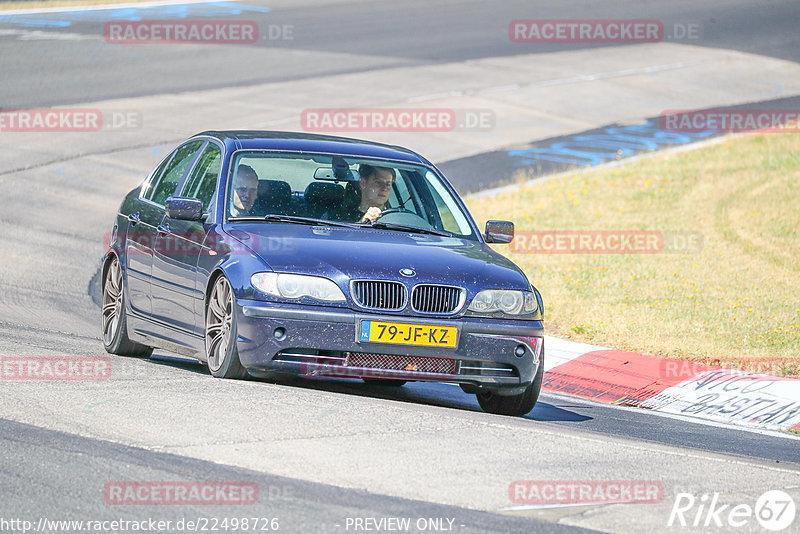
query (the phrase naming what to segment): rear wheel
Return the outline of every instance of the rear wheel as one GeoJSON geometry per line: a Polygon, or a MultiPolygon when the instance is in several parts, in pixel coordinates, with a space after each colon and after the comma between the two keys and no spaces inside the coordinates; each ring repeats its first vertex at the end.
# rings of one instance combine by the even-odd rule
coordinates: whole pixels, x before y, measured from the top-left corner
{"type": "Polygon", "coordinates": [[[517,395],[504,396],[491,392],[483,392],[476,395],[481,408],[486,412],[499,415],[519,416],[523,416],[530,412],[534,407],[538,399],[543,381],[544,363],[544,349],[542,346],[539,366],[533,382],[526,388],[524,392],[517,395]]]}
{"type": "Polygon", "coordinates": [[[249,375],[240,362],[236,340],[237,336],[237,328],[233,305],[233,292],[229,282],[225,276],[220,276],[216,281],[206,304],[206,314],[205,343],[208,368],[213,376],[221,378],[245,378],[249,375]]]}
{"type": "Polygon", "coordinates": [[[152,354],[153,348],[135,342],[129,339],[127,332],[126,308],[125,303],[122,270],[118,258],[114,256],[107,268],[102,287],[102,330],[105,350],[110,353],[123,356],[148,357],[152,354]]]}

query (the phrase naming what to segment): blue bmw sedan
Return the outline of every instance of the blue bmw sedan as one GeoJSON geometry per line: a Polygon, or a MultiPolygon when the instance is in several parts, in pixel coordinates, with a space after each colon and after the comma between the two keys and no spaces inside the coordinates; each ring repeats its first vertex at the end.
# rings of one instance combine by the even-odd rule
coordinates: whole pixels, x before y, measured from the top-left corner
{"type": "Polygon", "coordinates": [[[215,131],[198,134],[177,147],[124,199],[117,214],[102,270],[102,328],[106,351],[117,355],[148,356],[155,347],[193,357],[207,364],[212,376],[226,378],[299,376],[353,378],[387,386],[401,386],[408,381],[433,381],[457,384],[476,397],[485,412],[523,416],[535,407],[543,377],[543,308],[541,296],[518,267],[487,245],[513,240],[513,222],[488,220],[482,233],[443,174],[422,156],[403,148],[347,138],[283,132],[215,131]]]}

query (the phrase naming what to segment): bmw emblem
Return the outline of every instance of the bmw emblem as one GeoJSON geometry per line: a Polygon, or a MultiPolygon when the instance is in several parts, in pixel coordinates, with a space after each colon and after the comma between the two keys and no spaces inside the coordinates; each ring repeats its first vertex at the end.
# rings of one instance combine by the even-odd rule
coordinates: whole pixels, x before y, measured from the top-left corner
{"type": "Polygon", "coordinates": [[[416,275],[416,272],[412,269],[408,268],[404,268],[399,270],[400,274],[406,277],[412,277],[416,275]]]}

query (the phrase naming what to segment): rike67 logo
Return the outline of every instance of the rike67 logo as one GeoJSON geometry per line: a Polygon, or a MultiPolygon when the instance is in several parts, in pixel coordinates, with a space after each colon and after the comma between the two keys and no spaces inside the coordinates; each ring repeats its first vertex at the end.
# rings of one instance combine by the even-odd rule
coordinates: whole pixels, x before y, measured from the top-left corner
{"type": "Polygon", "coordinates": [[[710,495],[705,493],[699,497],[691,493],[678,493],[667,523],[668,527],[716,528],[728,529],[746,527],[752,529],[756,521],[763,528],[770,531],[783,531],[793,524],[796,514],[796,505],[791,496],[781,490],[770,490],[761,495],[756,501],[754,506],[744,503],[733,504],[720,501],[720,493],[716,492],[710,495]]]}

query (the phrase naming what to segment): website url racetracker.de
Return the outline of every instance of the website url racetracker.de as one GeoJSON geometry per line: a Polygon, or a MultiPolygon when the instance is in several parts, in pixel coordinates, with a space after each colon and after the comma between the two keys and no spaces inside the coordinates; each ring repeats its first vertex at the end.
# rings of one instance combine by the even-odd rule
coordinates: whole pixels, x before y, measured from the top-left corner
{"type": "Polygon", "coordinates": [[[131,533],[190,532],[278,532],[280,527],[279,519],[268,517],[200,517],[168,520],[162,520],[150,518],[139,520],[122,519],[106,520],[73,520],[51,519],[43,517],[33,520],[17,518],[0,518],[0,532],[7,534],[38,532],[44,533],[59,532],[95,532],[124,534],[131,533]]]}

